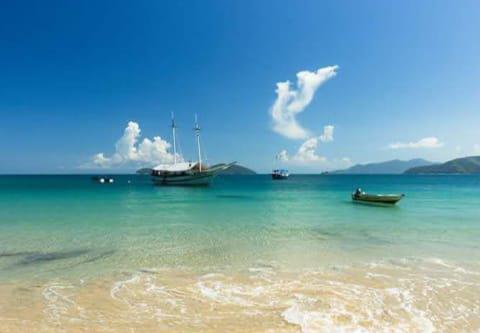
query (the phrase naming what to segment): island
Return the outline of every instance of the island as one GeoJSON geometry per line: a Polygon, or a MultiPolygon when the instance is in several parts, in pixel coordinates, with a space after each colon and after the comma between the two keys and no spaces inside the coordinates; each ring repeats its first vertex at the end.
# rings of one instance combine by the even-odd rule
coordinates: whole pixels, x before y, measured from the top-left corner
{"type": "Polygon", "coordinates": [[[239,165],[236,164],[225,170],[220,172],[219,175],[256,175],[256,172],[246,167],[239,165]]]}
{"type": "Polygon", "coordinates": [[[414,167],[409,169],[404,172],[406,174],[480,174],[480,156],[470,156],[468,157],[458,158],[445,162],[446,163],[431,165],[414,167]]]}
{"type": "Polygon", "coordinates": [[[398,159],[382,162],[363,164],[357,164],[347,169],[330,172],[330,174],[401,174],[410,169],[415,167],[424,166],[429,166],[435,163],[419,158],[415,159],[407,160],[408,161],[398,160],[398,159]]]}

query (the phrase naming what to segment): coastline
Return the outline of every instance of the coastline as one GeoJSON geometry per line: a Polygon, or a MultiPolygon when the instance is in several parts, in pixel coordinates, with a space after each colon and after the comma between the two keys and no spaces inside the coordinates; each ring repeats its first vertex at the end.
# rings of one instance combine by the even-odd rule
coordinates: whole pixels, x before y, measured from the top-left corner
{"type": "Polygon", "coordinates": [[[358,328],[367,331],[473,331],[480,329],[480,274],[478,208],[474,203],[479,193],[480,178],[476,176],[321,176],[294,176],[286,182],[272,182],[268,176],[219,177],[211,188],[177,188],[152,186],[146,176],[119,176],[113,185],[101,185],[91,181],[89,176],[42,176],[0,177],[0,331],[85,332],[241,331],[246,332],[330,332],[334,329],[353,331],[358,328]],[[360,183],[370,190],[408,192],[398,207],[382,208],[355,205],[350,202],[351,184],[360,183]]]}
{"type": "Polygon", "coordinates": [[[199,275],[184,269],[143,269],[139,271],[121,273],[113,277],[71,281],[56,279],[43,283],[21,284],[16,283],[0,284],[0,306],[2,312],[0,328],[2,332],[35,331],[49,332],[64,331],[166,332],[172,330],[186,332],[202,331],[285,332],[329,332],[333,330],[396,331],[473,331],[480,326],[478,288],[480,284],[480,267],[476,265],[467,268],[437,259],[405,259],[350,266],[331,267],[324,270],[280,271],[268,264],[258,265],[238,273],[214,272],[199,275]]]}

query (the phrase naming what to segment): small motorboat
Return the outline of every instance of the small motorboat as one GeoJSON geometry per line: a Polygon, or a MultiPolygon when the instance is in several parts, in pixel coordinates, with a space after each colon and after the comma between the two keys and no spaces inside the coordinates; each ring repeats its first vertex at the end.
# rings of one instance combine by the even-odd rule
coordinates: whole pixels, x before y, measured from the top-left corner
{"type": "Polygon", "coordinates": [[[284,169],[274,169],[272,173],[272,179],[275,180],[281,180],[288,179],[289,175],[289,174],[288,170],[284,169]]]}
{"type": "Polygon", "coordinates": [[[404,194],[369,194],[364,192],[360,189],[357,189],[352,195],[352,200],[354,201],[368,203],[381,204],[394,205],[404,197],[404,194]]]}

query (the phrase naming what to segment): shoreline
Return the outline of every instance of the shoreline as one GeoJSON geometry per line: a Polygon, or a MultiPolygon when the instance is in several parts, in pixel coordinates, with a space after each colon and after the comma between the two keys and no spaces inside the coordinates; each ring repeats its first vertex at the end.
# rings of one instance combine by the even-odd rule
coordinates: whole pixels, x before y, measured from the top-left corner
{"type": "Polygon", "coordinates": [[[332,329],[352,330],[357,329],[371,330],[434,331],[474,330],[480,328],[480,265],[467,268],[435,258],[425,259],[400,259],[353,266],[333,267],[327,270],[308,270],[301,272],[278,271],[270,265],[259,265],[241,273],[215,272],[200,275],[180,269],[149,269],[120,273],[114,276],[73,281],[54,279],[40,283],[0,283],[0,307],[1,311],[0,331],[11,332],[31,328],[37,331],[106,331],[125,332],[130,330],[146,332],[181,331],[225,331],[262,332],[271,330],[283,332],[328,332],[332,329]]]}

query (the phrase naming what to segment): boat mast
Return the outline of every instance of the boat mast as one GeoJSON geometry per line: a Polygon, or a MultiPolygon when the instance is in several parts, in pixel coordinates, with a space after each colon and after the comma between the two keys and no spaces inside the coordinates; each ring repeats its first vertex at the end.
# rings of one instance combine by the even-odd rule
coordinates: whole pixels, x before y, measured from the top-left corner
{"type": "Polygon", "coordinates": [[[201,154],[200,135],[200,128],[198,124],[197,118],[197,114],[195,114],[195,128],[194,128],[196,136],[197,145],[198,153],[199,171],[202,171],[202,165],[201,154]]]}
{"type": "Polygon", "coordinates": [[[173,142],[173,146],[174,160],[174,164],[178,163],[177,162],[176,144],[176,128],[174,118],[174,114],[172,111],[171,116],[172,122],[171,127],[172,125],[173,142]]]}

